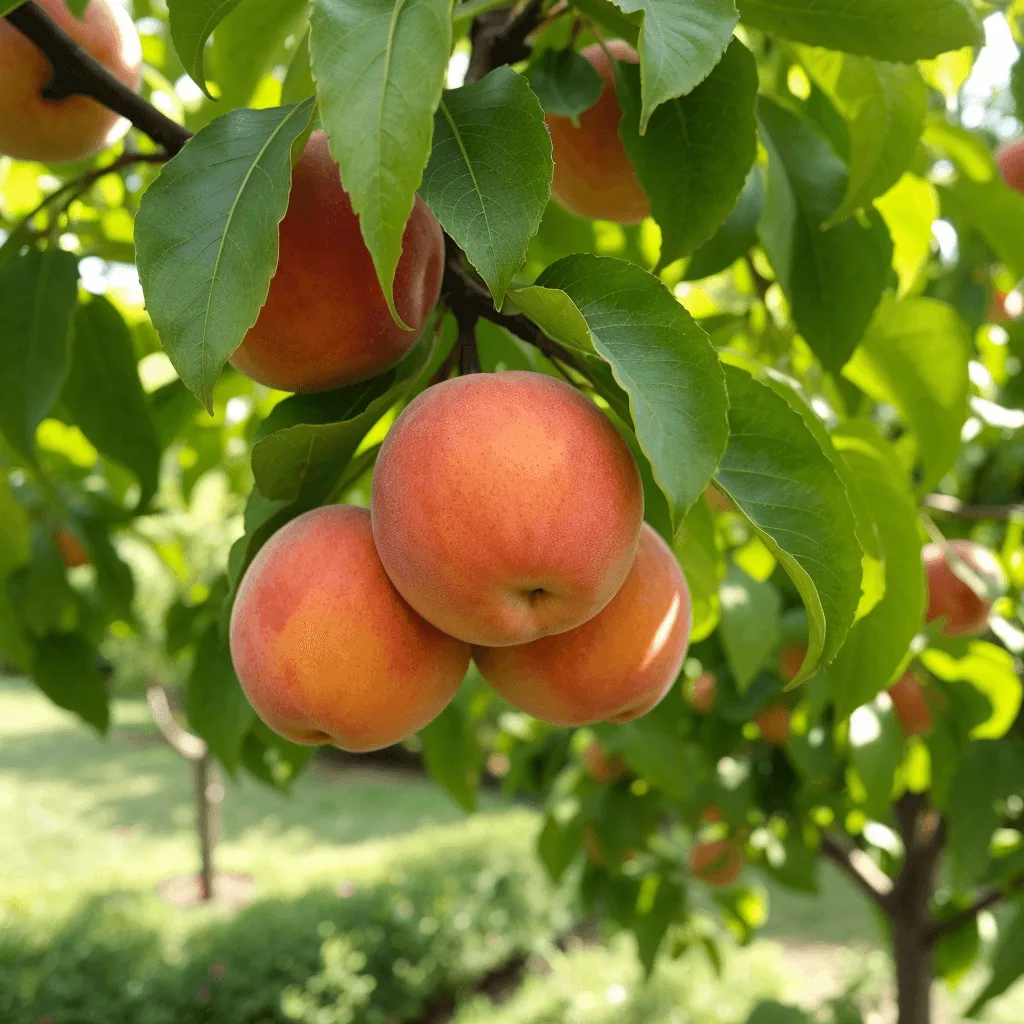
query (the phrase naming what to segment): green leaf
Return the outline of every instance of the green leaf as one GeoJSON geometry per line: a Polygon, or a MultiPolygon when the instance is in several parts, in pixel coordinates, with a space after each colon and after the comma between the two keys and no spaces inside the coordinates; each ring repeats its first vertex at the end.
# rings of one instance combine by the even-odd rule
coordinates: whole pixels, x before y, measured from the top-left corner
{"type": "Polygon", "coordinates": [[[992,973],[988,983],[969,1008],[966,1017],[976,1018],[987,1003],[1009,990],[1024,974],[1024,897],[1019,897],[1012,905],[1012,911],[1001,917],[997,942],[992,961],[992,973]]]}
{"type": "MultiPolygon", "coordinates": [[[[720,616],[719,584],[724,571],[724,562],[717,547],[713,516],[706,501],[697,501],[688,511],[672,541],[673,550],[683,569],[690,590],[692,613],[690,643],[695,643],[708,637],[718,624],[720,616]]],[[[645,518],[650,519],[645,498],[645,518]]]]}
{"type": "Polygon", "coordinates": [[[650,905],[636,915],[632,923],[632,929],[637,939],[637,954],[648,978],[653,971],[659,950],[670,926],[683,916],[685,907],[685,892],[679,884],[664,876],[655,876],[657,880],[657,887],[650,905]]]}
{"type": "MultiPolygon", "coordinates": [[[[936,971],[951,989],[957,988],[970,972],[976,963],[981,946],[977,918],[973,918],[951,933],[943,935],[935,945],[934,952],[936,971]]],[[[951,913],[957,908],[950,906],[951,913]]]]}
{"type": "Polygon", "coordinates": [[[615,36],[636,47],[639,41],[640,27],[642,18],[634,14],[626,15],[610,0],[574,0],[573,6],[581,12],[609,31],[615,36]]]}
{"type": "MultiPolygon", "coordinates": [[[[430,775],[447,790],[460,807],[470,813],[476,809],[482,754],[476,735],[476,725],[470,713],[470,690],[464,686],[441,714],[420,731],[425,765],[430,775]]],[[[470,673],[476,672],[475,666],[471,666],[470,673]]]]}
{"type": "Polygon", "coordinates": [[[130,566],[121,557],[113,543],[110,532],[110,522],[96,517],[76,519],[76,526],[83,536],[90,559],[96,571],[98,589],[111,616],[130,624],[135,622],[132,606],[135,594],[135,580],[130,566]]]}
{"type": "Polygon", "coordinates": [[[393,280],[402,249],[403,235],[430,152],[434,121],[444,84],[452,40],[452,0],[315,0],[310,33],[310,52],[320,100],[322,122],[327,133],[332,157],[340,166],[343,185],[360,220],[362,233],[393,316],[401,324],[393,300],[393,280]]]}
{"type": "Polygon", "coordinates": [[[871,206],[860,215],[824,231],[823,226],[839,206],[847,190],[848,173],[818,130],[780,105],[762,98],[759,104],[763,143],[769,152],[768,195],[759,230],[767,254],[791,308],[794,324],[826,368],[837,373],[849,358],[868,325],[885,289],[890,269],[892,243],[880,214],[871,206]]]}
{"type": "Polygon", "coordinates": [[[621,409],[623,392],[628,398],[628,407],[640,446],[649,460],[656,480],[669,501],[674,523],[678,524],[706,487],[724,451],[728,433],[727,402],[721,365],[705,334],[659,280],[629,262],[581,253],[556,262],[542,273],[535,286],[510,292],[513,301],[553,339],[581,354],[599,356],[610,369],[613,381],[605,381],[602,392],[614,408],[621,409]]]}
{"type": "Polygon", "coordinates": [[[812,1019],[803,1011],[795,1007],[782,1005],[776,1002],[763,1002],[756,1007],[746,1024],[812,1024],[812,1019]]]}
{"type": "Polygon", "coordinates": [[[666,101],[689,93],[711,73],[729,45],[738,17],[733,0],[613,0],[626,15],[643,12],[639,49],[643,88],[643,101],[639,130],[644,133],[655,110],[666,101]]]}
{"type": "Polygon", "coordinates": [[[904,738],[891,701],[886,694],[856,709],[851,716],[849,729],[850,763],[864,787],[866,794],[864,809],[867,814],[877,820],[883,820],[889,815],[895,775],[903,756],[904,738]]]}
{"type": "Polygon", "coordinates": [[[944,209],[957,213],[975,227],[999,259],[1017,276],[1024,276],[1024,196],[1006,186],[993,170],[989,180],[975,180],[963,172],[953,184],[938,188],[944,209]]]}
{"type": "Polygon", "coordinates": [[[560,880],[580,849],[583,839],[584,824],[582,818],[576,814],[563,821],[553,813],[547,813],[538,840],[538,854],[550,876],[556,883],[560,880]]]}
{"type": "Polygon", "coordinates": [[[553,165],[551,140],[543,119],[543,109],[524,78],[507,67],[500,67],[472,85],[444,92],[435,121],[433,146],[420,189],[421,196],[488,285],[495,305],[499,307],[513,278],[525,261],[529,239],[536,233],[549,198],[553,165]]]}
{"type": "Polygon", "coordinates": [[[898,183],[877,200],[876,206],[885,221],[893,242],[893,266],[899,277],[899,294],[902,298],[913,291],[930,258],[933,244],[932,225],[939,216],[939,205],[936,190],[930,182],[911,174],[904,174],[898,183]]]}
{"type": "Polygon", "coordinates": [[[927,297],[902,300],[884,299],[854,355],[842,373],[875,400],[896,406],[909,430],[913,431],[924,470],[919,488],[930,491],[954,464],[960,450],[960,434],[968,412],[968,365],[974,351],[970,331],[953,307],[927,297]]]}
{"type": "Polygon", "coordinates": [[[32,669],[33,680],[53,703],[76,714],[102,734],[106,732],[109,724],[109,714],[107,684],[97,665],[98,651],[81,636],[73,633],[52,633],[42,638],[36,645],[32,669]]]}
{"type": "Polygon", "coordinates": [[[170,32],[175,48],[187,73],[206,95],[212,97],[207,85],[204,64],[205,44],[216,27],[233,9],[240,0],[167,0],[170,32]]]}
{"type": "MultiPolygon", "coordinates": [[[[210,51],[211,74],[217,84],[223,109],[248,105],[262,78],[270,72],[283,55],[286,36],[299,31],[301,24],[308,16],[308,0],[234,0],[234,8],[216,28],[210,51]]],[[[291,103],[313,94],[311,90],[301,96],[288,97],[282,94],[282,104],[291,103]]],[[[205,0],[211,4],[217,0],[205,0]]]]}
{"type": "Polygon", "coordinates": [[[846,641],[827,671],[839,721],[849,716],[859,706],[866,703],[898,677],[909,659],[909,645],[922,623],[926,599],[916,503],[890,446],[872,429],[852,425],[833,433],[833,442],[839,451],[861,503],[874,520],[885,569],[885,591],[879,602],[851,628],[846,641]]]}
{"type": "Polygon", "coordinates": [[[144,508],[156,492],[162,449],[149,403],[141,386],[130,332],[118,310],[103,296],[92,296],[87,303],[80,304],[75,312],[74,331],[69,370],[60,396],[62,404],[93,446],[134,472],[142,487],[137,507],[144,508]]]}
{"type": "Polygon", "coordinates": [[[525,73],[528,84],[546,113],[570,118],[577,125],[579,116],[597,102],[603,87],[602,78],[593,66],[575,50],[568,48],[560,50],[546,49],[539,59],[528,68],[525,73]]]}
{"type": "Polygon", "coordinates": [[[979,44],[984,40],[980,24],[968,0],[847,0],[839,5],[818,0],[737,0],[741,18],[753,27],[811,45],[893,61],[908,63],[961,47],[979,44]]]}
{"type": "Polygon", "coordinates": [[[971,739],[997,739],[1005,735],[1013,726],[1021,709],[1024,686],[1016,672],[1014,656],[1002,648],[988,642],[971,640],[967,646],[967,653],[960,657],[938,649],[926,649],[920,656],[922,662],[932,674],[947,682],[964,682],[978,690],[990,703],[992,711],[987,720],[975,726],[970,733],[971,739]]]}
{"type": "Polygon", "coordinates": [[[50,246],[47,250],[33,249],[6,262],[0,269],[0,426],[11,445],[27,456],[33,451],[36,427],[48,414],[58,395],[66,373],[71,339],[71,317],[77,296],[78,260],[71,254],[50,246]]]}
{"type": "Polygon", "coordinates": [[[218,624],[213,622],[198,642],[194,662],[185,693],[185,708],[189,723],[193,730],[206,741],[210,750],[230,773],[234,774],[241,759],[243,742],[255,719],[255,714],[236,676],[227,644],[221,636],[218,624]]]}
{"type": "Polygon", "coordinates": [[[831,217],[833,223],[841,221],[892,187],[909,167],[914,157],[924,124],[928,91],[924,80],[913,65],[882,62],[832,51],[801,46],[797,48],[799,59],[815,83],[823,90],[845,121],[849,137],[849,177],[846,193],[839,208],[831,217]]]}
{"type": "Polygon", "coordinates": [[[28,562],[30,555],[30,538],[28,516],[14,498],[5,475],[0,475],[0,657],[20,671],[27,671],[31,656],[31,650],[18,626],[17,617],[7,586],[7,580],[11,573],[28,562]]]}
{"type": "Polygon", "coordinates": [[[793,581],[807,609],[809,621],[808,649],[803,666],[793,681],[794,686],[808,677],[819,663],[831,661],[842,644],[854,618],[860,592],[862,552],[856,537],[856,521],[841,478],[802,418],[780,394],[736,366],[725,367],[730,401],[730,440],[714,480],[728,494],[793,581]]]}
{"type": "Polygon", "coordinates": [[[257,780],[287,793],[307,763],[317,750],[315,746],[295,744],[276,734],[259,719],[254,717],[250,730],[245,737],[242,748],[242,764],[257,780]]]}
{"type": "MultiPolygon", "coordinates": [[[[313,79],[309,55],[309,35],[308,28],[297,46],[290,62],[282,85],[281,100],[282,104],[295,103],[315,94],[315,83],[313,79]]],[[[311,124],[318,119],[313,117],[311,124]]]]}
{"type": "Polygon", "coordinates": [[[758,85],[757,64],[749,50],[736,39],[707,79],[682,98],[668,100],[655,111],[643,135],[639,134],[641,73],[635,65],[619,62],[616,67],[617,93],[622,112],[619,131],[639,179],[650,200],[652,213],[662,230],[661,266],[669,264],[711,238],[733,210],[757,154],[757,130],[754,110],[758,85]]]}
{"type": "Polygon", "coordinates": [[[742,190],[731,212],[712,237],[693,252],[686,265],[683,280],[691,281],[709,277],[726,269],[750,250],[757,242],[757,226],[762,214],[765,198],[764,180],[760,169],[756,164],[748,174],[742,190]]]}
{"type": "Polygon", "coordinates": [[[142,198],[136,221],[138,267],[147,307],[162,344],[183,381],[211,413],[214,387],[222,368],[256,320],[267,295],[278,257],[278,226],[286,211],[291,181],[290,146],[308,122],[313,105],[312,98],[297,105],[261,110],[240,110],[227,113],[200,131],[164,168],[142,198]]]}
{"type": "Polygon", "coordinates": [[[720,634],[725,654],[740,694],[745,693],[765,662],[778,648],[780,633],[781,598],[776,587],[769,582],[760,582],[752,578],[737,566],[731,564],[720,587],[721,620],[720,634]]]}

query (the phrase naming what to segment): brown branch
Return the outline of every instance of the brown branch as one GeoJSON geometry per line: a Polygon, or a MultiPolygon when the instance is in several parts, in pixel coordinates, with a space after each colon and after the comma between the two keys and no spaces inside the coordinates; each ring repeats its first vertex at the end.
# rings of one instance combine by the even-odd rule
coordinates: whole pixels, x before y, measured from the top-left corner
{"type": "Polygon", "coordinates": [[[1016,517],[1024,517],[1024,504],[1015,504],[977,505],[965,503],[949,495],[929,494],[923,500],[924,505],[934,511],[956,518],[982,520],[1006,520],[1016,517]]]}
{"type": "Polygon", "coordinates": [[[531,54],[531,48],[526,41],[528,36],[538,25],[542,10],[542,0],[529,0],[518,13],[508,7],[487,12],[474,19],[470,33],[472,52],[465,79],[466,84],[476,82],[492,70],[504,64],[512,64],[525,59],[531,54]]]}
{"type": "Polygon", "coordinates": [[[982,912],[1000,904],[1017,892],[1024,891],[1024,874],[1009,881],[1006,885],[989,889],[967,908],[934,922],[926,935],[926,940],[929,946],[933,946],[942,938],[969,923],[982,912]]]}
{"type": "Polygon", "coordinates": [[[865,852],[856,847],[845,844],[835,835],[826,833],[821,840],[820,848],[822,855],[836,864],[869,899],[884,910],[888,909],[889,896],[892,890],[892,881],[871,859],[865,852]]]}
{"type": "Polygon", "coordinates": [[[164,148],[169,156],[176,154],[191,137],[191,132],[168,117],[119,80],[107,69],[60,29],[48,15],[32,0],[28,0],[6,15],[7,21],[36,45],[48,59],[53,70],[52,76],[42,90],[43,99],[60,100],[76,95],[88,96],[122,116],[164,148]]]}

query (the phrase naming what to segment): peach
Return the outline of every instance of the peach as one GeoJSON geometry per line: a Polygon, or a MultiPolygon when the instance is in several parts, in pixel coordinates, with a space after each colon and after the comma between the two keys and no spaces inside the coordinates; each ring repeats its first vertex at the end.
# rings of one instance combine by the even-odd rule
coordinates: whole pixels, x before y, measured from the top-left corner
{"type": "Polygon", "coordinates": [[[627,775],[627,766],[620,756],[609,757],[597,740],[592,740],[581,754],[581,760],[587,772],[594,781],[602,785],[611,783],[627,775]]]}
{"type": "Polygon", "coordinates": [[[555,725],[585,725],[600,721],[627,722],[648,712],[663,698],[678,677],[688,645],[691,621],[690,594],[682,572],[670,548],[652,528],[645,524],[632,569],[623,586],[605,609],[581,627],[516,647],[474,648],[474,658],[485,680],[506,700],[537,718],[555,725]]]}
{"type": "Polygon", "coordinates": [[[713,512],[724,512],[732,509],[732,504],[729,498],[722,492],[712,485],[709,485],[705,490],[704,497],[713,512]]]}
{"type": "Polygon", "coordinates": [[[754,720],[760,730],[762,738],[769,746],[781,747],[788,741],[790,734],[790,725],[791,711],[784,705],[776,703],[768,706],[762,710],[755,716],[754,720]]]}
{"type": "MultiPolygon", "coordinates": [[[[552,194],[561,205],[580,216],[626,223],[637,223],[650,215],[649,201],[637,177],[618,132],[621,111],[617,101],[613,65],[602,47],[595,43],[580,52],[598,72],[605,83],[597,103],[582,114],[577,128],[568,117],[549,115],[545,118],[553,143],[554,166],[552,194]]],[[[623,41],[612,41],[607,44],[612,56],[619,61],[638,63],[638,53],[623,41]]]]}
{"type": "Polygon", "coordinates": [[[708,804],[702,808],[700,819],[702,824],[714,825],[724,822],[724,817],[720,808],[715,804],[708,804]]]}
{"type": "Polygon", "coordinates": [[[550,376],[526,371],[466,375],[430,387],[407,406],[388,433],[376,462],[371,501],[374,534],[381,560],[397,590],[424,618],[451,635],[484,647],[519,644],[577,627],[597,614],[612,599],[630,571],[642,526],[643,498],[638,470],[629,450],[609,420],[574,388],[550,376]]]}
{"type": "Polygon", "coordinates": [[[723,888],[732,885],[739,876],[743,863],[742,851],[736,843],[727,839],[720,839],[698,842],[690,850],[689,863],[691,874],[696,878],[715,888],[723,888]]]}
{"type": "Polygon", "coordinates": [[[392,318],[348,196],[342,187],[339,169],[330,156],[325,132],[314,132],[294,170],[289,206],[280,226],[279,262],[266,301],[255,322],[229,360],[243,374],[270,387],[293,392],[317,392],[368,379],[394,366],[413,346],[439,296],[444,260],[443,233],[435,217],[417,195],[403,238],[403,249],[394,280],[394,303],[408,331],[392,318]]]}
{"type": "MultiPolygon", "coordinates": [[[[956,575],[950,565],[942,544],[929,544],[924,547],[922,554],[927,576],[928,593],[927,622],[944,619],[943,635],[954,637],[977,635],[985,631],[992,604],[980,596],[965,582],[956,575]]],[[[987,584],[995,588],[1005,587],[1005,578],[1000,563],[993,553],[979,544],[963,539],[953,539],[945,545],[954,558],[962,560],[987,584]]]]}
{"type": "Polygon", "coordinates": [[[788,643],[782,645],[779,651],[778,662],[778,673],[784,681],[788,682],[795,678],[799,671],[806,656],[807,648],[798,644],[788,643]]]}
{"type": "MultiPolygon", "coordinates": [[[[0,19],[0,153],[24,160],[48,162],[71,162],[91,157],[124,133],[129,123],[91,98],[79,95],[56,101],[43,99],[41,91],[52,76],[52,66],[39,48],[4,19],[0,19]]],[[[38,6],[68,35],[126,86],[136,90],[140,81],[142,58],[141,44],[133,22],[121,5],[113,0],[91,0],[81,21],[73,16],[63,0],[37,0],[38,6]]]]}
{"type": "Polygon", "coordinates": [[[75,568],[90,564],[90,557],[78,536],[67,527],[59,527],[54,531],[53,538],[63,563],[68,568],[75,568]]]}
{"type": "Polygon", "coordinates": [[[446,707],[462,681],[470,659],[469,646],[442,633],[418,616],[393,588],[376,555],[368,511],[348,506],[329,506],[304,513],[277,532],[262,548],[242,578],[230,620],[230,647],[236,673],[252,705],[268,726],[292,741],[303,744],[329,743],[349,751],[367,751],[395,744],[429,723],[446,707]]]}
{"type": "Polygon", "coordinates": [[[1012,189],[1024,193],[1024,139],[1018,139],[1007,143],[998,149],[995,156],[1003,180],[1012,189]]]}
{"type": "Polygon", "coordinates": [[[717,683],[716,678],[711,672],[704,672],[687,687],[685,694],[687,702],[694,711],[700,714],[708,714],[712,711],[715,702],[717,683]]]}
{"type": "Polygon", "coordinates": [[[898,720],[902,730],[906,736],[919,735],[927,732],[933,724],[933,716],[924,695],[923,687],[913,672],[908,670],[888,690],[898,720]]]}

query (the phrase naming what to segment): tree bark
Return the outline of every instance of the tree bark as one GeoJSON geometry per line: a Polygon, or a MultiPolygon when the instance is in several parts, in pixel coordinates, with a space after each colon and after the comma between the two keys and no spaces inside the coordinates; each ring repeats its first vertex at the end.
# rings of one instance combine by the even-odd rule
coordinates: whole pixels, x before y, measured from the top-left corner
{"type": "Polygon", "coordinates": [[[931,993],[933,978],[933,961],[923,922],[897,919],[893,921],[893,954],[895,963],[898,1024],[931,1024],[931,993]]]}

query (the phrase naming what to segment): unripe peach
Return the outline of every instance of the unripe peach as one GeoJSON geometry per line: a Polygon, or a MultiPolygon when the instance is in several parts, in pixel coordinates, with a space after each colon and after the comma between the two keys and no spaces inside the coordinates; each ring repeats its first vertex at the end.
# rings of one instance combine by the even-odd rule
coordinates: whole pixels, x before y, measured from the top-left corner
{"type": "Polygon", "coordinates": [[[669,547],[651,527],[645,524],[633,567],[620,590],[605,609],[579,628],[514,647],[474,648],[474,658],[485,680],[506,700],[539,719],[557,725],[585,725],[600,721],[625,722],[647,713],[664,697],[678,676],[688,646],[691,618],[690,594],[681,570],[669,547]]]}
{"type": "MultiPolygon", "coordinates": [[[[24,160],[48,162],[70,162],[92,157],[126,130],[128,122],[95,100],[79,94],[57,101],[43,99],[40,92],[51,78],[54,70],[40,49],[4,19],[0,19],[0,153],[24,160]]],[[[142,57],[141,44],[133,22],[120,4],[111,0],[90,0],[81,21],[71,14],[63,0],[37,0],[38,5],[62,30],[125,85],[136,90],[140,80],[142,57]]]]}
{"type": "MultiPolygon", "coordinates": [[[[950,565],[942,544],[929,544],[923,549],[922,554],[927,576],[928,592],[927,622],[944,619],[943,635],[954,637],[976,635],[984,631],[987,625],[991,607],[990,602],[981,597],[965,582],[956,575],[950,565]]],[[[947,542],[946,547],[952,555],[966,563],[985,583],[994,588],[1005,587],[1005,577],[998,559],[986,548],[969,540],[955,539],[947,542]]]]}
{"type": "MultiPolygon", "coordinates": [[[[604,82],[602,93],[596,104],[581,114],[578,128],[566,117],[547,115],[546,120],[552,138],[554,161],[552,194],[561,205],[580,216],[628,223],[641,221],[650,214],[649,201],[637,177],[618,132],[621,110],[617,102],[614,69],[603,48],[598,43],[581,50],[581,54],[597,70],[604,82]]],[[[619,61],[637,63],[639,54],[623,41],[612,41],[607,44],[612,56],[619,61]]]]}
{"type": "Polygon", "coordinates": [[[231,616],[230,645],[236,673],[255,710],[270,727],[292,741],[304,744],[329,743],[349,751],[368,751],[397,743],[429,723],[451,700],[463,679],[470,657],[469,646],[442,633],[418,616],[402,599],[388,579],[375,552],[368,511],[346,506],[329,506],[303,514],[278,531],[261,549],[241,581],[231,616]]]}
{"type": "Polygon", "coordinates": [[[384,442],[374,472],[371,501],[374,533],[381,559],[396,588],[423,617],[451,635],[486,647],[517,644],[577,627],[597,614],[615,595],[631,569],[642,525],[643,499],[639,474],[631,453],[607,417],[570,385],[540,373],[510,371],[464,376],[435,385],[417,397],[398,418],[384,442]]]}
{"type": "Polygon", "coordinates": [[[81,541],[76,534],[66,527],[58,527],[54,532],[54,541],[63,562],[67,568],[75,568],[90,564],[90,558],[81,541]]]}
{"type": "Polygon", "coordinates": [[[325,132],[314,132],[294,170],[289,206],[280,226],[280,248],[278,266],[259,317],[229,361],[245,375],[268,386],[291,392],[317,392],[368,379],[394,366],[412,347],[439,295],[444,259],[443,233],[431,210],[417,196],[403,238],[403,249],[394,280],[394,303],[409,331],[402,328],[392,318],[347,193],[342,188],[339,169],[330,156],[325,132]]]}
{"type": "Polygon", "coordinates": [[[762,710],[755,716],[754,720],[760,730],[763,739],[769,746],[781,747],[788,741],[790,734],[790,727],[791,711],[784,705],[776,703],[768,706],[762,710]]]}
{"type": "Polygon", "coordinates": [[[691,874],[696,878],[715,888],[723,888],[733,884],[739,876],[743,863],[742,851],[736,843],[727,839],[719,839],[700,842],[691,847],[689,862],[691,874]]]}
{"type": "Polygon", "coordinates": [[[913,672],[908,669],[898,681],[888,688],[893,707],[902,730],[906,736],[919,735],[927,732],[933,726],[933,716],[924,695],[923,688],[913,672]]]}
{"type": "Polygon", "coordinates": [[[717,684],[716,678],[711,672],[705,672],[691,682],[685,690],[685,696],[688,704],[696,712],[700,714],[709,714],[713,709],[715,701],[717,684]]]}
{"type": "Polygon", "coordinates": [[[608,756],[601,745],[597,740],[592,740],[584,750],[581,759],[584,766],[591,778],[598,784],[609,784],[627,775],[627,766],[620,756],[608,756]]]}

